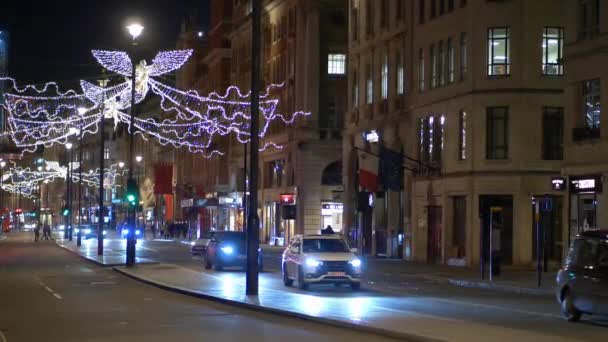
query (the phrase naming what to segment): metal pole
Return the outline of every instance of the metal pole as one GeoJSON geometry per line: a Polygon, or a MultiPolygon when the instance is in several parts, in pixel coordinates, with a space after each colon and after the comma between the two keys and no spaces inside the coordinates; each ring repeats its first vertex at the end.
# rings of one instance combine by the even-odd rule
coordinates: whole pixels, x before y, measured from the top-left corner
{"type": "Polygon", "coordinates": [[[250,196],[248,204],[247,237],[247,261],[246,284],[246,295],[258,295],[258,259],[259,237],[259,218],[257,214],[258,165],[259,127],[259,96],[261,45],[261,0],[252,0],[252,44],[251,87],[251,131],[249,182],[250,196]]]}
{"type": "MultiPolygon", "coordinates": [[[[129,129],[130,136],[129,134],[128,175],[128,183],[133,177],[133,166],[134,136],[135,98],[136,92],[135,88],[136,68],[136,57],[135,55],[137,44],[134,40],[133,45],[132,72],[131,93],[131,111],[129,129]]],[[[135,261],[135,208],[131,208],[127,207],[127,224],[128,228],[126,258],[126,266],[130,267],[134,265],[135,261]]]]}
{"type": "Polygon", "coordinates": [[[537,274],[537,286],[540,287],[542,279],[541,273],[542,275],[541,258],[541,234],[540,223],[540,206],[538,198],[535,204],[535,212],[536,234],[536,244],[537,274]]]}
{"type": "Polygon", "coordinates": [[[493,280],[493,270],[494,272],[493,265],[494,258],[493,253],[493,212],[491,208],[490,210],[489,231],[489,248],[490,252],[489,269],[489,281],[492,282],[493,280]]]}
{"type": "MultiPolygon", "coordinates": [[[[105,90],[103,93],[103,98],[101,110],[100,127],[100,148],[99,152],[100,160],[99,188],[98,217],[97,240],[98,241],[97,248],[97,255],[103,255],[103,241],[104,237],[103,234],[104,216],[103,212],[104,206],[103,200],[104,194],[104,160],[105,140],[104,136],[105,130],[105,90]]],[[[104,79],[99,81],[100,86],[104,88],[107,86],[108,80],[104,79]]]]}
{"type": "Polygon", "coordinates": [[[72,149],[70,149],[68,153],[69,155],[68,160],[69,158],[68,169],[68,206],[69,210],[68,215],[68,220],[69,226],[68,237],[69,241],[73,241],[73,223],[72,212],[73,206],[72,199],[73,185],[72,183],[73,167],[72,163],[73,159],[72,149]]]}
{"type": "Polygon", "coordinates": [[[244,147],[244,166],[243,193],[243,199],[242,203],[243,213],[243,225],[242,229],[246,232],[247,228],[247,202],[248,204],[247,197],[248,186],[247,177],[248,173],[247,166],[247,153],[248,146],[245,142],[244,147]]]}
{"type": "Polygon", "coordinates": [[[81,121],[79,135],[79,169],[78,173],[79,177],[78,190],[78,221],[79,229],[77,235],[77,246],[81,247],[82,231],[82,210],[81,206],[82,206],[81,200],[82,192],[82,179],[83,157],[82,134],[82,119],[81,121]]]}

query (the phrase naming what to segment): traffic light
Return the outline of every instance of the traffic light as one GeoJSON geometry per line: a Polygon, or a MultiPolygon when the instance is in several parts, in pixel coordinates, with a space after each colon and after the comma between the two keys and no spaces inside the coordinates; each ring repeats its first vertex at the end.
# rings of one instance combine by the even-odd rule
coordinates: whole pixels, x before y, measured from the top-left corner
{"type": "Polygon", "coordinates": [[[138,206],[139,202],[139,189],[135,179],[130,178],[132,179],[128,179],[127,184],[125,200],[127,202],[130,207],[134,207],[138,206]]]}
{"type": "Polygon", "coordinates": [[[68,206],[64,206],[62,210],[62,216],[69,216],[70,214],[70,208],[68,206]]]}

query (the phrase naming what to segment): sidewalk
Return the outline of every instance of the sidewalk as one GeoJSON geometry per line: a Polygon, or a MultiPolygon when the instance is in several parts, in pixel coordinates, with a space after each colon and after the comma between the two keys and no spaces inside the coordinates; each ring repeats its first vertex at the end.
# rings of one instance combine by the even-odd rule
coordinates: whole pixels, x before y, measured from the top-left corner
{"type": "MultiPolygon", "coordinates": [[[[118,250],[110,249],[104,244],[104,255],[97,255],[97,240],[93,239],[89,240],[83,240],[80,247],[76,247],[76,241],[70,241],[62,239],[56,239],[56,244],[61,247],[89,261],[101,266],[115,266],[124,265],[126,261],[125,248],[122,248],[118,250]]],[[[159,263],[149,259],[136,256],[136,263],[151,264],[157,264],[159,263]]],[[[109,242],[106,239],[103,243],[109,242]]]]}
{"type": "Polygon", "coordinates": [[[537,287],[537,274],[528,270],[507,268],[503,269],[501,275],[493,278],[491,283],[488,277],[488,270],[486,269],[485,279],[482,280],[480,271],[476,269],[443,265],[432,265],[400,260],[367,258],[368,280],[376,284],[395,282],[395,277],[414,277],[469,288],[479,288],[521,294],[549,297],[554,296],[555,270],[541,274],[541,287],[537,287]]]}

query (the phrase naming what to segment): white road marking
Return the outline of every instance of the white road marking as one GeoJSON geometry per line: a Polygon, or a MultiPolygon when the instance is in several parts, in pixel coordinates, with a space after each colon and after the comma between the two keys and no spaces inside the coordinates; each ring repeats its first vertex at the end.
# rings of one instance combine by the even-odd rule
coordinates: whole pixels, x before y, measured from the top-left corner
{"type": "Polygon", "coordinates": [[[156,249],[151,248],[142,246],[139,246],[139,248],[146,250],[148,250],[154,252],[158,252],[158,250],[156,249]]]}
{"type": "Polygon", "coordinates": [[[6,342],[8,341],[6,337],[2,331],[0,331],[0,341],[2,342],[6,342]]]}
{"type": "Polygon", "coordinates": [[[63,298],[62,296],[57,293],[52,289],[46,285],[41,281],[39,281],[39,284],[43,287],[51,294],[58,299],[62,300],[63,298]]]}
{"type": "Polygon", "coordinates": [[[52,294],[57,298],[61,300],[62,299],[64,299],[58,294],[53,292],[52,294]]]}

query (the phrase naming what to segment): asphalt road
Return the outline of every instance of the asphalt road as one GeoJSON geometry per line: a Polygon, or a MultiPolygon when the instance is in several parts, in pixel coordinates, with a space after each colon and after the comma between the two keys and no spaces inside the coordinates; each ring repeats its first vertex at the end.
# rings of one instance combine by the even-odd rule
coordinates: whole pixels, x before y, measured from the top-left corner
{"type": "MultiPolygon", "coordinates": [[[[561,318],[559,307],[554,299],[532,296],[497,292],[489,290],[462,288],[427,279],[411,276],[405,272],[393,275],[394,282],[369,285],[371,281],[369,276],[362,292],[353,292],[347,287],[335,288],[331,286],[312,287],[307,293],[315,295],[319,298],[364,298],[374,305],[394,311],[396,315],[418,315],[435,319],[439,322],[447,320],[454,322],[462,322],[462,328],[467,330],[467,322],[500,328],[513,329],[530,332],[530,336],[541,336],[550,341],[552,336],[591,341],[604,341],[608,335],[608,317],[585,316],[582,323],[569,323],[561,318]]],[[[243,276],[240,271],[222,271],[204,270],[200,258],[190,256],[188,244],[171,241],[141,241],[138,245],[140,256],[161,262],[177,264],[197,271],[204,272],[232,281],[243,276]]],[[[265,251],[265,271],[261,276],[260,284],[277,291],[300,292],[297,288],[287,288],[282,285],[279,269],[280,251],[265,251]]],[[[372,278],[394,271],[394,267],[388,264],[375,266],[379,269],[369,270],[372,278]]]]}
{"type": "MultiPolygon", "coordinates": [[[[165,291],[122,277],[110,269],[95,266],[60,248],[50,241],[32,243],[30,234],[14,233],[6,240],[0,241],[0,342],[34,341],[232,341],[386,341],[384,338],[248,310],[239,309],[165,291]]],[[[149,247],[151,252],[157,248],[149,247]]]]}

